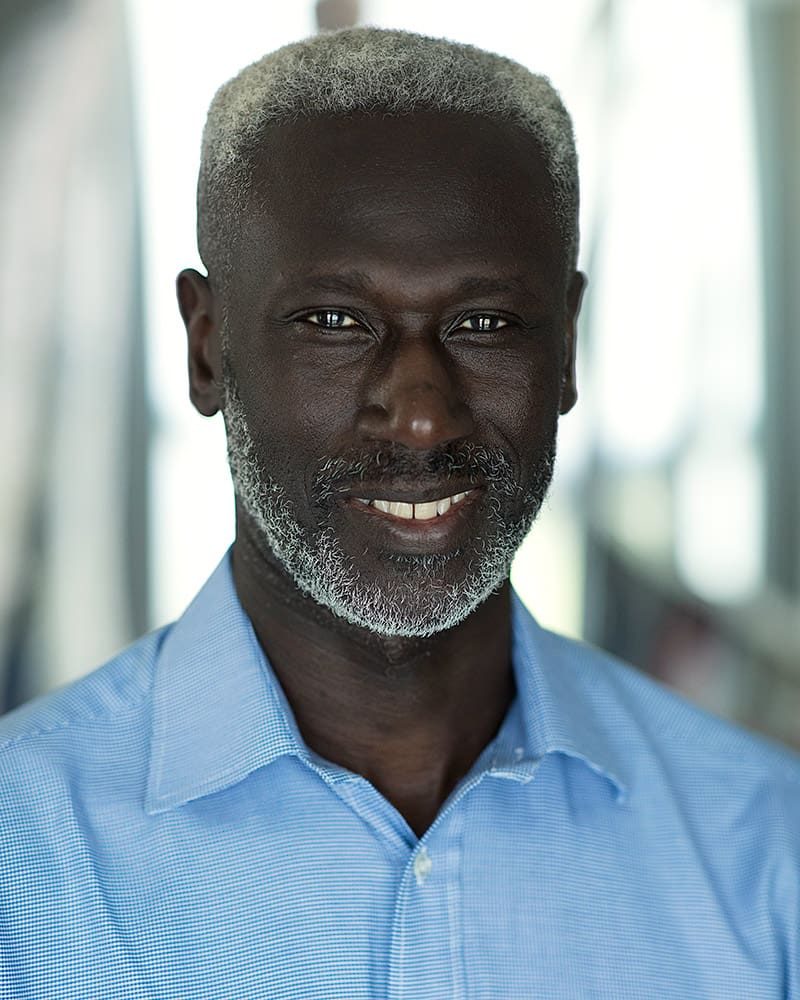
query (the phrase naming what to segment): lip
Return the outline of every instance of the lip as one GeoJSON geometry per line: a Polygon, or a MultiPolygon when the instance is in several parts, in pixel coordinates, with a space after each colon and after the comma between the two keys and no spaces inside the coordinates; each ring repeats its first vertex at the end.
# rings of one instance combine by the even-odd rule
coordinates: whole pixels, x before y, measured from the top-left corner
{"type": "Polygon", "coordinates": [[[373,486],[364,485],[343,491],[340,495],[343,499],[361,498],[369,500],[381,499],[391,502],[425,503],[480,489],[482,484],[471,482],[453,483],[449,481],[446,483],[425,487],[411,485],[407,488],[390,486],[373,486]]]}
{"type": "MultiPolygon", "coordinates": [[[[453,548],[465,533],[485,490],[472,485],[470,494],[444,514],[425,520],[405,519],[379,510],[372,506],[367,506],[351,496],[339,500],[341,507],[352,514],[363,528],[379,532],[388,538],[391,545],[401,551],[421,553],[446,551],[453,548]]],[[[392,491],[392,499],[397,497],[399,502],[414,502],[401,500],[399,491],[392,491]]],[[[425,502],[418,492],[415,496],[416,502],[425,502]]],[[[436,495],[431,495],[431,499],[436,499],[436,495]]]]}

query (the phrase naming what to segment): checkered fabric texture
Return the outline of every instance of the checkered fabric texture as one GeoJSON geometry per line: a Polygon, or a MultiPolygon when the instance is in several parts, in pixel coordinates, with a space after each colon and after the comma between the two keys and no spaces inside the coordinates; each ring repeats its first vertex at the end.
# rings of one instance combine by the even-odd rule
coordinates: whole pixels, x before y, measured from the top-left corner
{"type": "Polygon", "coordinates": [[[517,695],[499,731],[421,839],[367,780],[316,755],[304,743],[287,700],[236,596],[228,553],[181,620],[142,639],[90,675],[0,719],[0,996],[5,1000],[234,1000],[544,1000],[719,1000],[800,999],[800,756],[705,711],[628,665],[540,628],[514,593],[511,624],[517,695]]]}

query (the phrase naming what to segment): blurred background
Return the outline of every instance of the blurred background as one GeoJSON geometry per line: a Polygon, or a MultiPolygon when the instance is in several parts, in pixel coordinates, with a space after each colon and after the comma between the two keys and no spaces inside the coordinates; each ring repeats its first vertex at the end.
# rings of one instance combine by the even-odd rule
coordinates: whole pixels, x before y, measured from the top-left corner
{"type": "Polygon", "coordinates": [[[590,277],[579,332],[579,406],[561,422],[558,470],[550,500],[516,559],[511,580],[541,623],[608,649],[718,714],[800,749],[800,342],[800,5],[789,0],[546,0],[321,0],[225,0],[5,0],[0,3],[0,590],[0,712],[84,674],[139,635],[178,616],[233,539],[233,505],[221,417],[203,420],[188,403],[185,336],[173,295],[178,270],[196,265],[194,198],[202,125],[214,90],[246,64],[286,42],[344,24],[369,23],[451,37],[503,53],[552,78],[574,118],[582,178],[581,267],[590,277]]]}

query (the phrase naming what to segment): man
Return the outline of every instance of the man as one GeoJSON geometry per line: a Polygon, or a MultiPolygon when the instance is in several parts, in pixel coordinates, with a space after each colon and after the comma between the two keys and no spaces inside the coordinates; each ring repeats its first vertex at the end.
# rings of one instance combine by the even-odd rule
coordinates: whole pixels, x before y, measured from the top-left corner
{"type": "Polygon", "coordinates": [[[191,399],[201,414],[224,413],[237,501],[236,542],[185,614],[84,679],[10,715],[2,725],[2,995],[7,997],[300,998],[733,998],[800,997],[800,761],[788,751],[700,710],[626,664],[540,629],[508,585],[509,565],[545,497],[552,471],[558,418],[575,404],[575,330],[585,279],[576,269],[578,188],[570,119],[549,83],[508,60],[465,46],[399,32],[355,28],[291,45],[254,64],[217,92],[206,127],[199,190],[199,244],[208,275],[184,270],[176,286],[188,337],[191,399]]]}

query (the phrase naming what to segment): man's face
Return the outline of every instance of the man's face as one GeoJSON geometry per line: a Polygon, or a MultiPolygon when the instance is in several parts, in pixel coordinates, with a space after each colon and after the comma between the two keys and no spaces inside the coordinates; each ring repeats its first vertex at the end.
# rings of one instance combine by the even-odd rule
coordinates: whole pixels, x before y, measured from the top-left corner
{"type": "Polygon", "coordinates": [[[234,260],[234,277],[225,302],[224,409],[232,470],[245,526],[298,588],[348,622],[383,635],[426,636],[458,624],[507,579],[510,565],[544,498],[552,473],[558,415],[574,403],[572,353],[580,289],[574,281],[565,291],[563,251],[554,220],[550,185],[534,141],[511,126],[460,116],[424,112],[405,117],[308,120],[272,128],[234,260]],[[449,507],[430,503],[464,492],[469,494],[449,507]],[[388,512],[363,500],[404,503],[388,512]]]}

